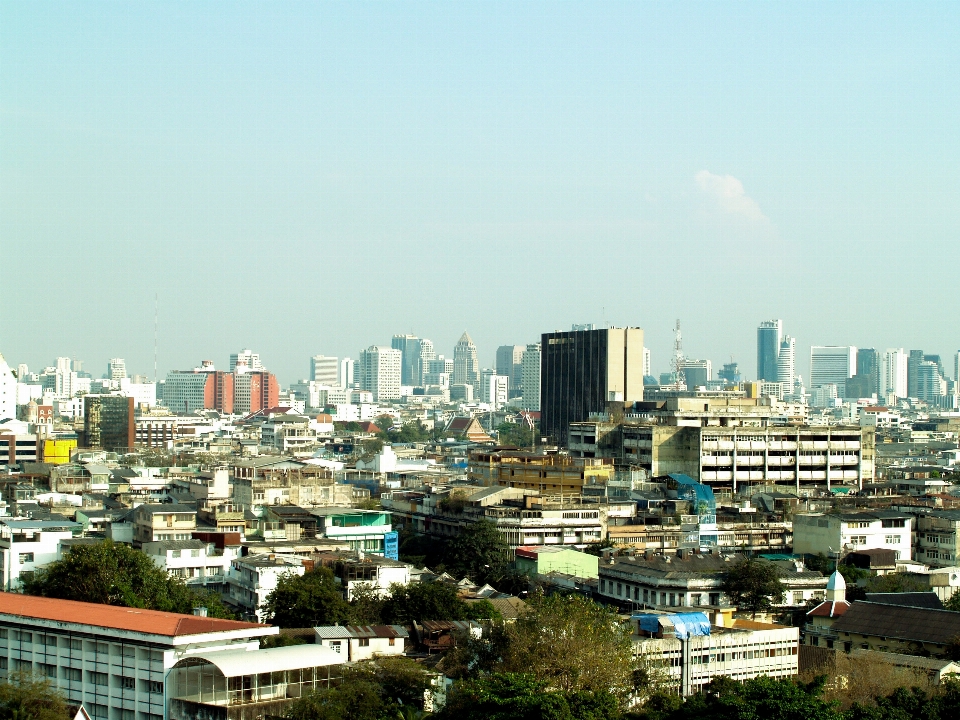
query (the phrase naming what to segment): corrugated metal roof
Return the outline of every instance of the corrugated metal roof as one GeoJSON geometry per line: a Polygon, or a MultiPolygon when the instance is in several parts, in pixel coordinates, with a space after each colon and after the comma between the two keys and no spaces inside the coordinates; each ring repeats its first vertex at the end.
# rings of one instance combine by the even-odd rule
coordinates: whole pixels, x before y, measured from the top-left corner
{"type": "Polygon", "coordinates": [[[203,653],[188,656],[184,659],[191,663],[199,658],[207,661],[216,666],[225,677],[236,677],[268,672],[277,672],[308,667],[319,667],[343,664],[344,656],[325,646],[310,644],[247,651],[239,650],[203,653]]]}
{"type": "Polygon", "coordinates": [[[960,634],[960,613],[944,610],[900,606],[861,601],[853,603],[849,610],[833,624],[832,629],[837,632],[889,638],[945,645],[960,634]]]}
{"type": "Polygon", "coordinates": [[[314,628],[317,637],[322,639],[375,638],[404,638],[409,637],[409,633],[400,625],[378,625],[376,626],[319,626],[314,628]]]}

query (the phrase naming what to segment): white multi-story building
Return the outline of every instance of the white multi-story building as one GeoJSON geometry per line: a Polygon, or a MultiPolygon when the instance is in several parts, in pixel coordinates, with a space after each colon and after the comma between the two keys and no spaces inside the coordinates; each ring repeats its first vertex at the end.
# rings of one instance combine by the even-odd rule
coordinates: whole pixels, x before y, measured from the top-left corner
{"type": "Polygon", "coordinates": [[[904,398],[908,396],[908,355],[902,347],[898,349],[887,349],[882,355],[880,365],[879,393],[884,402],[889,402],[889,398],[904,398]]]}
{"type": "Polygon", "coordinates": [[[258,371],[264,369],[258,353],[252,353],[249,349],[245,349],[239,353],[231,354],[230,359],[230,372],[234,372],[239,364],[245,365],[249,371],[258,371]]]}
{"type": "Polygon", "coordinates": [[[107,371],[105,375],[106,379],[117,381],[128,378],[124,359],[120,358],[113,358],[108,363],[107,371]]]}
{"type": "Polygon", "coordinates": [[[79,523],[68,521],[34,520],[7,518],[0,522],[0,575],[3,591],[20,590],[22,575],[33,573],[60,558],[60,543],[65,540],[69,540],[80,533],[82,527],[79,523]]]}
{"type": "Polygon", "coordinates": [[[149,556],[158,567],[177,577],[183,578],[188,585],[201,587],[209,585],[218,586],[224,585],[232,562],[237,556],[238,548],[226,547],[223,552],[218,552],[214,544],[196,539],[190,540],[149,542],[142,545],[142,551],[149,556]]]}
{"type": "Polygon", "coordinates": [[[781,342],[777,363],[777,381],[786,385],[789,392],[792,392],[793,385],[796,373],[796,339],[786,334],[781,342]]]}
{"type": "Polygon", "coordinates": [[[495,371],[485,369],[481,374],[481,379],[478,389],[478,395],[474,397],[480,402],[488,403],[495,411],[507,403],[509,396],[509,384],[510,380],[508,376],[496,374],[495,371]]]}
{"type": "Polygon", "coordinates": [[[17,396],[17,390],[18,380],[14,376],[6,360],[0,354],[0,420],[16,418],[17,396]]]}
{"type": "Polygon", "coordinates": [[[206,617],[203,607],[189,615],[5,593],[0,593],[0,677],[21,669],[43,676],[73,704],[82,704],[93,720],[198,720],[211,717],[230,718],[253,717],[280,710],[290,699],[337,682],[344,657],[316,644],[258,650],[261,638],[278,634],[280,628],[206,617]]]}
{"type": "Polygon", "coordinates": [[[268,595],[276,588],[280,578],[287,575],[303,575],[305,571],[301,558],[295,557],[255,555],[232,560],[227,576],[227,592],[224,599],[236,608],[244,617],[255,618],[259,623],[264,617],[263,607],[268,595]]]}
{"type": "Polygon", "coordinates": [[[372,392],[374,402],[381,402],[400,399],[402,353],[398,350],[382,346],[372,346],[360,352],[359,379],[361,389],[372,392]]]}
{"type": "Polygon", "coordinates": [[[540,411],[541,371],[541,343],[527,344],[522,360],[522,380],[521,384],[522,400],[522,409],[530,411],[540,411]]]}
{"type": "Polygon", "coordinates": [[[352,388],[355,383],[355,361],[351,358],[344,358],[340,363],[340,376],[339,374],[340,385],[345,388],[352,388]]]}
{"type": "Polygon", "coordinates": [[[851,551],[875,549],[888,549],[896,551],[898,560],[911,560],[911,548],[913,519],[911,515],[888,511],[874,511],[836,514],[803,513],[795,515],[793,521],[793,549],[796,554],[821,554],[831,557],[842,556],[851,551]]]}
{"type": "Polygon", "coordinates": [[[829,384],[837,385],[840,395],[844,394],[847,379],[851,378],[856,373],[856,366],[857,348],[853,346],[812,346],[811,351],[811,370],[810,387],[815,388],[829,384]]]}
{"type": "Polygon", "coordinates": [[[339,361],[337,357],[318,355],[311,357],[310,364],[310,379],[321,385],[330,386],[336,386],[338,383],[338,373],[339,361]]]}
{"type": "Polygon", "coordinates": [[[649,348],[643,347],[643,372],[644,376],[649,376],[652,374],[651,369],[651,354],[649,348]]]}

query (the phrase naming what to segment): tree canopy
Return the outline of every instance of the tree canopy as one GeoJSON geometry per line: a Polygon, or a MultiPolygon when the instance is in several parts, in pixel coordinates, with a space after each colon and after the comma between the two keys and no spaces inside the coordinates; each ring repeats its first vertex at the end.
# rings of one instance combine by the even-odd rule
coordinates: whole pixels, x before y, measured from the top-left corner
{"type": "Polygon", "coordinates": [[[353,615],[351,607],[343,597],[340,585],[336,583],[333,571],[325,567],[318,567],[301,575],[290,573],[280,577],[275,588],[269,593],[263,607],[267,622],[287,628],[299,628],[348,623],[353,622],[353,615]]]}
{"type": "Polygon", "coordinates": [[[45,678],[23,671],[13,673],[0,682],[0,720],[63,720],[69,717],[66,701],[61,693],[45,678]]]}
{"type": "Polygon", "coordinates": [[[190,589],[181,578],[172,576],[158,566],[144,552],[106,540],[96,544],[75,546],[61,559],[36,572],[33,577],[23,579],[24,594],[112,605],[185,613],[191,613],[194,607],[206,606],[210,617],[233,617],[218,596],[212,593],[190,589]]]}
{"type": "Polygon", "coordinates": [[[783,603],[785,592],[778,568],[770,562],[749,558],[734,565],[725,575],[721,588],[727,595],[731,604],[742,610],[754,613],[769,611],[774,604],[783,603]]]}

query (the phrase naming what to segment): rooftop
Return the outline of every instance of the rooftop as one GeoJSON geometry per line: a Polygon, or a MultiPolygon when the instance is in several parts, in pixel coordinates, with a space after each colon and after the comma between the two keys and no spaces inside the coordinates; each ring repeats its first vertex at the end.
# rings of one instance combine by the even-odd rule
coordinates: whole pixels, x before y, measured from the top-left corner
{"type": "Polygon", "coordinates": [[[892,638],[903,640],[946,645],[960,634],[960,613],[943,610],[892,605],[864,601],[860,601],[852,604],[845,614],[834,623],[833,630],[837,632],[892,638]]]}
{"type": "Polygon", "coordinates": [[[144,633],[169,637],[176,637],[243,630],[268,629],[267,625],[135,608],[131,608],[25,595],[14,593],[0,592],[0,616],[12,616],[144,633]]]}

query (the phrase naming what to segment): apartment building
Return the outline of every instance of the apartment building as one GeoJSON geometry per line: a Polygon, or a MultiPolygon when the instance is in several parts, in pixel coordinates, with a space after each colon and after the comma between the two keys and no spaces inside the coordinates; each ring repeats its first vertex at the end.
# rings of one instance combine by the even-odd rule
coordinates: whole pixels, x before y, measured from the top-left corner
{"type": "Polygon", "coordinates": [[[873,481],[875,458],[875,428],[846,426],[699,426],[631,423],[617,424],[590,421],[571,424],[569,447],[574,456],[613,458],[616,462],[645,469],[653,478],[680,472],[702,482],[735,492],[757,485],[782,485],[798,492],[803,488],[845,486],[856,488],[873,481]]]}
{"type": "Polygon", "coordinates": [[[294,697],[337,681],[343,656],[313,645],[259,650],[260,639],[279,633],[276,627],[204,617],[202,608],[190,615],[0,593],[0,675],[24,669],[44,676],[74,704],[82,704],[94,720],[197,720],[214,717],[230,720],[281,713],[294,697]]]}
{"type": "Polygon", "coordinates": [[[265,616],[262,608],[268,596],[276,587],[280,578],[287,575],[303,575],[306,570],[300,557],[271,555],[249,556],[232,560],[226,579],[227,591],[224,596],[224,600],[236,609],[241,616],[254,619],[259,623],[265,616]]]}
{"type": "Polygon", "coordinates": [[[172,575],[183,579],[189,586],[196,586],[219,592],[225,588],[226,580],[233,559],[237,558],[239,547],[225,547],[223,551],[219,551],[214,544],[197,539],[190,540],[169,540],[143,543],[141,550],[150,557],[157,566],[172,575]]]}
{"type": "Polygon", "coordinates": [[[134,508],[133,517],[134,544],[139,547],[144,543],[168,540],[192,540],[192,534],[196,529],[196,511],[193,507],[177,504],[144,504],[134,508]]]}
{"type": "Polygon", "coordinates": [[[385,550],[385,537],[393,532],[391,512],[340,507],[312,508],[309,513],[317,518],[317,529],[318,535],[348,544],[352,550],[366,553],[383,554],[385,550]]]}
{"type": "Polygon", "coordinates": [[[0,577],[3,591],[19,590],[21,586],[21,578],[59,559],[61,542],[79,535],[83,526],[78,522],[55,520],[31,520],[15,518],[4,518],[0,523],[0,577]]]}
{"type": "MultiPolygon", "coordinates": [[[[644,518],[645,524],[609,525],[608,538],[614,545],[632,548],[639,551],[651,550],[663,554],[675,554],[679,548],[692,547],[688,540],[697,522],[696,516],[681,516],[679,520],[671,516],[644,518]]],[[[791,551],[792,546],[792,523],[767,519],[751,520],[733,522],[717,521],[715,549],[722,552],[780,553],[791,551]]]]}
{"type": "Polygon", "coordinates": [[[806,513],[795,515],[793,519],[793,534],[794,552],[798,554],[821,554],[834,557],[856,550],[887,549],[895,551],[897,560],[908,560],[912,558],[911,550],[913,517],[908,514],[891,511],[875,511],[834,514],[806,513]]]}
{"type": "Polygon", "coordinates": [[[333,568],[348,601],[353,600],[356,592],[361,588],[369,589],[381,597],[388,597],[390,588],[394,584],[405,586],[410,583],[410,566],[403,562],[361,552],[354,558],[342,558],[336,561],[333,568]]]}
{"type": "MultiPolygon", "coordinates": [[[[743,560],[745,556],[717,553],[679,552],[676,556],[647,554],[643,556],[613,558],[599,565],[599,597],[625,607],[673,608],[729,605],[729,601],[721,588],[726,572],[737,563],[743,560]]],[[[802,565],[781,565],[781,579],[786,591],[781,607],[799,607],[812,600],[823,600],[828,579],[818,572],[805,570],[802,565]]]]}
{"type": "Polygon", "coordinates": [[[292,504],[305,506],[330,504],[338,497],[337,488],[332,473],[329,469],[277,456],[270,456],[234,461],[231,469],[234,503],[248,508],[258,505],[292,504]]]}
{"type": "Polygon", "coordinates": [[[468,464],[468,481],[479,486],[498,486],[534,490],[544,494],[581,494],[585,486],[596,485],[605,486],[614,475],[614,467],[611,459],[579,458],[556,454],[547,455],[528,452],[499,450],[495,451],[477,451],[470,453],[468,464]]]}
{"type": "Polygon", "coordinates": [[[934,568],[955,567],[960,561],[960,510],[936,510],[930,513],[918,516],[916,522],[916,560],[934,568]]]}

